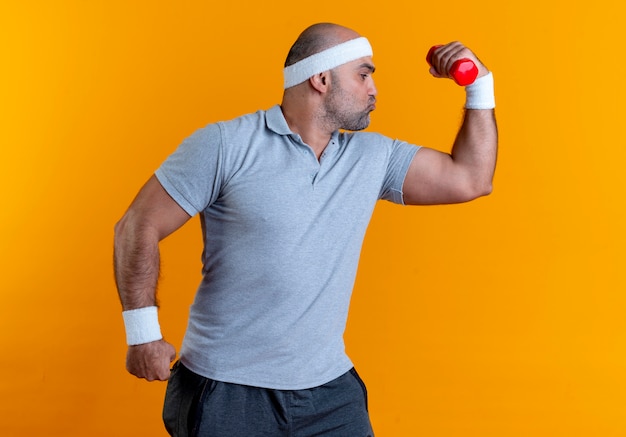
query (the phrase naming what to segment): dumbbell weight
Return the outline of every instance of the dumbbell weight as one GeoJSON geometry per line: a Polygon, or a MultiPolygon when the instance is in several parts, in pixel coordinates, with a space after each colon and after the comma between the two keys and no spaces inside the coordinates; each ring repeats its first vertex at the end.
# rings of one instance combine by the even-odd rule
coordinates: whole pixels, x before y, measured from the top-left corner
{"type": "MultiPolygon", "coordinates": [[[[472,60],[464,58],[454,62],[450,69],[450,75],[459,86],[466,86],[472,84],[475,80],[478,74],[478,69],[472,60]]],[[[431,47],[426,57],[428,64],[432,66],[432,57],[434,53],[441,45],[436,45],[431,47]]]]}

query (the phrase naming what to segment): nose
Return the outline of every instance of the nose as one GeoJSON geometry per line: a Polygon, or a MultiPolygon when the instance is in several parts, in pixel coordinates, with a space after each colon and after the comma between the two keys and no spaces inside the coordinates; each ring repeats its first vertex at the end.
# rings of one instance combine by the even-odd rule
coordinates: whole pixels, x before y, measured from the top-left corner
{"type": "Polygon", "coordinates": [[[377,89],[376,87],[373,79],[371,79],[368,91],[368,95],[373,96],[375,97],[377,94],[377,89]]]}

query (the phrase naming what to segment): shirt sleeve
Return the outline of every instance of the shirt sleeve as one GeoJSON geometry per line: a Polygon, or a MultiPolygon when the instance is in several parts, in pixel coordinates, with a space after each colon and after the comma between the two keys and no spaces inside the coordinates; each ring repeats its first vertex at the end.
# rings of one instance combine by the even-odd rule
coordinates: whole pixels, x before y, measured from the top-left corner
{"type": "Polygon", "coordinates": [[[409,166],[420,147],[395,139],[392,143],[385,176],[380,193],[379,198],[395,203],[404,205],[403,194],[402,188],[409,166]]]}
{"type": "Polygon", "coordinates": [[[156,177],[167,192],[191,217],[197,214],[213,203],[219,194],[222,181],[222,146],[221,129],[216,123],[194,132],[191,136],[184,140],[174,153],[169,156],[155,172],[156,177]]]}

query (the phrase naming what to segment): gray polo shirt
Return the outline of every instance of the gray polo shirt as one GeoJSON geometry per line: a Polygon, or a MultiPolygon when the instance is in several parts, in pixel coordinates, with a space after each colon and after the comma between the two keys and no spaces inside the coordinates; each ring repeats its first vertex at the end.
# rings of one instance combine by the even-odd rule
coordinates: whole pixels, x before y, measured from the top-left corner
{"type": "Polygon", "coordinates": [[[157,178],[174,200],[190,215],[200,214],[204,238],[203,277],[190,312],[189,323],[181,351],[181,361],[194,372],[214,380],[275,389],[301,389],[319,386],[345,373],[353,366],[344,349],[343,336],[363,238],[376,202],[381,198],[402,204],[402,184],[409,165],[418,147],[373,133],[334,133],[319,161],[310,147],[289,129],[279,105],[270,109],[208,126],[195,132],[156,171],[157,178]]]}

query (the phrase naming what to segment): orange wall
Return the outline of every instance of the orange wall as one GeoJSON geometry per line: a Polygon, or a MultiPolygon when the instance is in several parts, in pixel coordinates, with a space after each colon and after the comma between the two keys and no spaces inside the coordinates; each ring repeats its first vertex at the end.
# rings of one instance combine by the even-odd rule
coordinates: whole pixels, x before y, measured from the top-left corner
{"type": "MultiPolygon", "coordinates": [[[[4,355],[0,362],[0,436],[164,436],[159,413],[165,384],[138,381],[124,371],[125,344],[121,316],[112,277],[112,229],[140,186],[184,137],[208,123],[271,106],[281,98],[281,65],[291,42],[304,27],[316,21],[336,21],[367,35],[375,48],[379,102],[370,130],[441,149],[448,149],[460,120],[463,92],[452,83],[430,79],[423,57],[431,44],[459,39],[475,50],[495,74],[501,147],[494,194],[487,198],[461,206],[406,208],[380,203],[367,235],[346,338],[349,351],[369,386],[372,418],[378,436],[626,436],[626,282],[624,274],[624,163],[626,159],[623,123],[623,7],[616,1],[436,2],[349,0],[329,2],[211,2],[66,1],[4,2],[0,5],[0,185],[2,192],[0,255],[0,340],[4,355]]],[[[196,220],[163,243],[162,326],[168,339],[179,346],[184,331],[186,312],[199,276],[200,234],[196,220]]]]}

